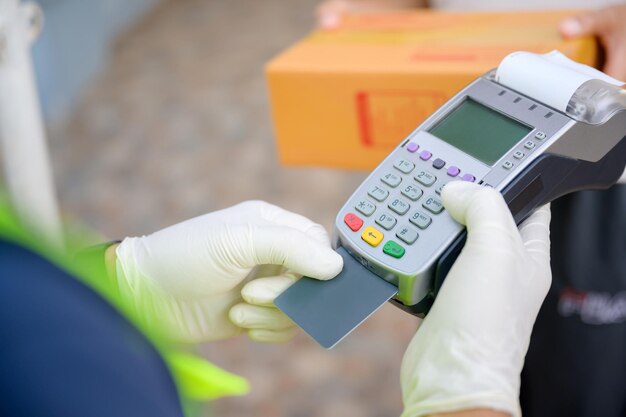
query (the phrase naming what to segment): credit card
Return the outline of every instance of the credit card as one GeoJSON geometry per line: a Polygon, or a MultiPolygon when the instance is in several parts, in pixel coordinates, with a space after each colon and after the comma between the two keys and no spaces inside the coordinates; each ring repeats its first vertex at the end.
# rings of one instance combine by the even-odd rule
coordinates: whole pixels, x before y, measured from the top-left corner
{"type": "Polygon", "coordinates": [[[326,349],[333,347],[386,302],[397,294],[398,288],[379,277],[364,267],[341,247],[336,250],[342,257],[344,262],[343,271],[333,279],[326,281],[322,281],[306,277],[302,278],[275,299],[274,304],[310,336],[326,349]]]}

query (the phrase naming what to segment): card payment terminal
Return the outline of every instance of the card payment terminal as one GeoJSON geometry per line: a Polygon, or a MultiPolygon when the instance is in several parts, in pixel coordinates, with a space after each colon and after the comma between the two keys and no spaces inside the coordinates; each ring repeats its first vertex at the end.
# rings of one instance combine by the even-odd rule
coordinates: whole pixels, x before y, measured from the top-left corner
{"type": "Polygon", "coordinates": [[[620,177],[626,164],[626,91],[606,81],[589,76],[575,90],[562,109],[554,99],[528,95],[543,72],[528,84],[522,81],[508,83],[494,70],[474,81],[436,111],[395,148],[365,180],[339,211],[334,226],[334,246],[344,259],[344,270],[337,278],[324,282],[304,278],[280,295],[274,303],[324,347],[331,347],[387,300],[416,315],[425,315],[431,306],[446,275],[463,246],[465,236],[464,227],[453,220],[444,209],[440,197],[441,189],[450,181],[467,181],[494,188],[502,193],[518,223],[528,216],[534,209],[562,195],[576,190],[609,188],[620,177]]]}

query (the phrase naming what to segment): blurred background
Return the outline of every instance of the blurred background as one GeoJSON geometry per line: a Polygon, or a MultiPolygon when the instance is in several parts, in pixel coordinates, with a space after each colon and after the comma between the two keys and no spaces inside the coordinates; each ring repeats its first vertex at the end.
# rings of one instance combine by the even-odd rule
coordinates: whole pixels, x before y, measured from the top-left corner
{"type": "MultiPolygon", "coordinates": [[[[104,234],[103,240],[145,234],[190,217],[252,199],[263,199],[304,215],[330,228],[336,212],[367,172],[282,167],[278,164],[270,117],[263,66],[271,57],[313,29],[316,0],[133,0],[39,0],[45,14],[45,27],[33,50],[39,91],[45,116],[58,195],[62,211],[104,234]]],[[[250,379],[253,391],[246,397],[220,400],[210,405],[203,414],[221,416],[392,416],[401,413],[399,370],[402,355],[418,320],[387,304],[334,351],[325,351],[302,334],[287,345],[272,346],[253,343],[242,337],[201,347],[206,357],[216,364],[250,379]]]]}

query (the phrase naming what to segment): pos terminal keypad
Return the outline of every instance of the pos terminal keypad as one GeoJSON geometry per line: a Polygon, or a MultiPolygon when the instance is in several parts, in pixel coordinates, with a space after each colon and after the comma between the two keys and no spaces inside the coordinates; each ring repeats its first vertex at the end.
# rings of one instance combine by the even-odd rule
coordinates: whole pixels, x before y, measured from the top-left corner
{"type": "Polygon", "coordinates": [[[420,233],[424,233],[436,223],[444,208],[440,198],[441,189],[449,180],[475,181],[475,176],[469,172],[463,172],[462,167],[449,163],[414,141],[410,141],[403,148],[402,152],[394,162],[392,171],[383,172],[372,181],[366,193],[359,198],[350,211],[345,214],[344,221],[353,233],[360,233],[362,241],[366,242],[370,247],[379,249],[387,256],[398,259],[402,258],[410,247],[420,238],[420,233]],[[371,224],[362,228],[365,223],[371,224]],[[361,226],[355,228],[355,223],[361,226]]]}

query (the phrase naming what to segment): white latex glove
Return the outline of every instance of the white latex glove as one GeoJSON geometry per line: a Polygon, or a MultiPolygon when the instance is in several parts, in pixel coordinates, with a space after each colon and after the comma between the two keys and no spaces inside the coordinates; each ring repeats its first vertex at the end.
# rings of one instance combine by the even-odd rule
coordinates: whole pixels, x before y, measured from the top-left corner
{"type": "Polygon", "coordinates": [[[120,292],[136,309],[140,318],[150,326],[178,342],[201,342],[232,337],[245,328],[251,338],[260,341],[284,341],[294,334],[294,324],[272,305],[273,297],[268,298],[268,294],[276,295],[303,274],[320,279],[330,279],[339,273],[343,266],[341,257],[331,249],[329,237],[323,227],[301,216],[261,201],[251,201],[188,220],[144,237],[126,238],[116,250],[117,260],[117,278],[120,292]],[[279,265],[271,272],[279,275],[243,286],[247,281],[269,273],[267,265],[279,265]],[[273,289],[277,286],[282,288],[277,292],[273,289]]]}
{"type": "Polygon", "coordinates": [[[501,195],[492,189],[458,181],[445,186],[442,195],[444,206],[456,220],[467,226],[468,238],[464,248],[448,275],[431,309],[408,347],[402,363],[401,380],[405,410],[402,417],[424,416],[434,413],[483,408],[507,412],[520,417],[519,397],[520,377],[534,322],[551,283],[549,230],[550,212],[548,206],[542,207],[526,220],[518,229],[501,195]]]}

